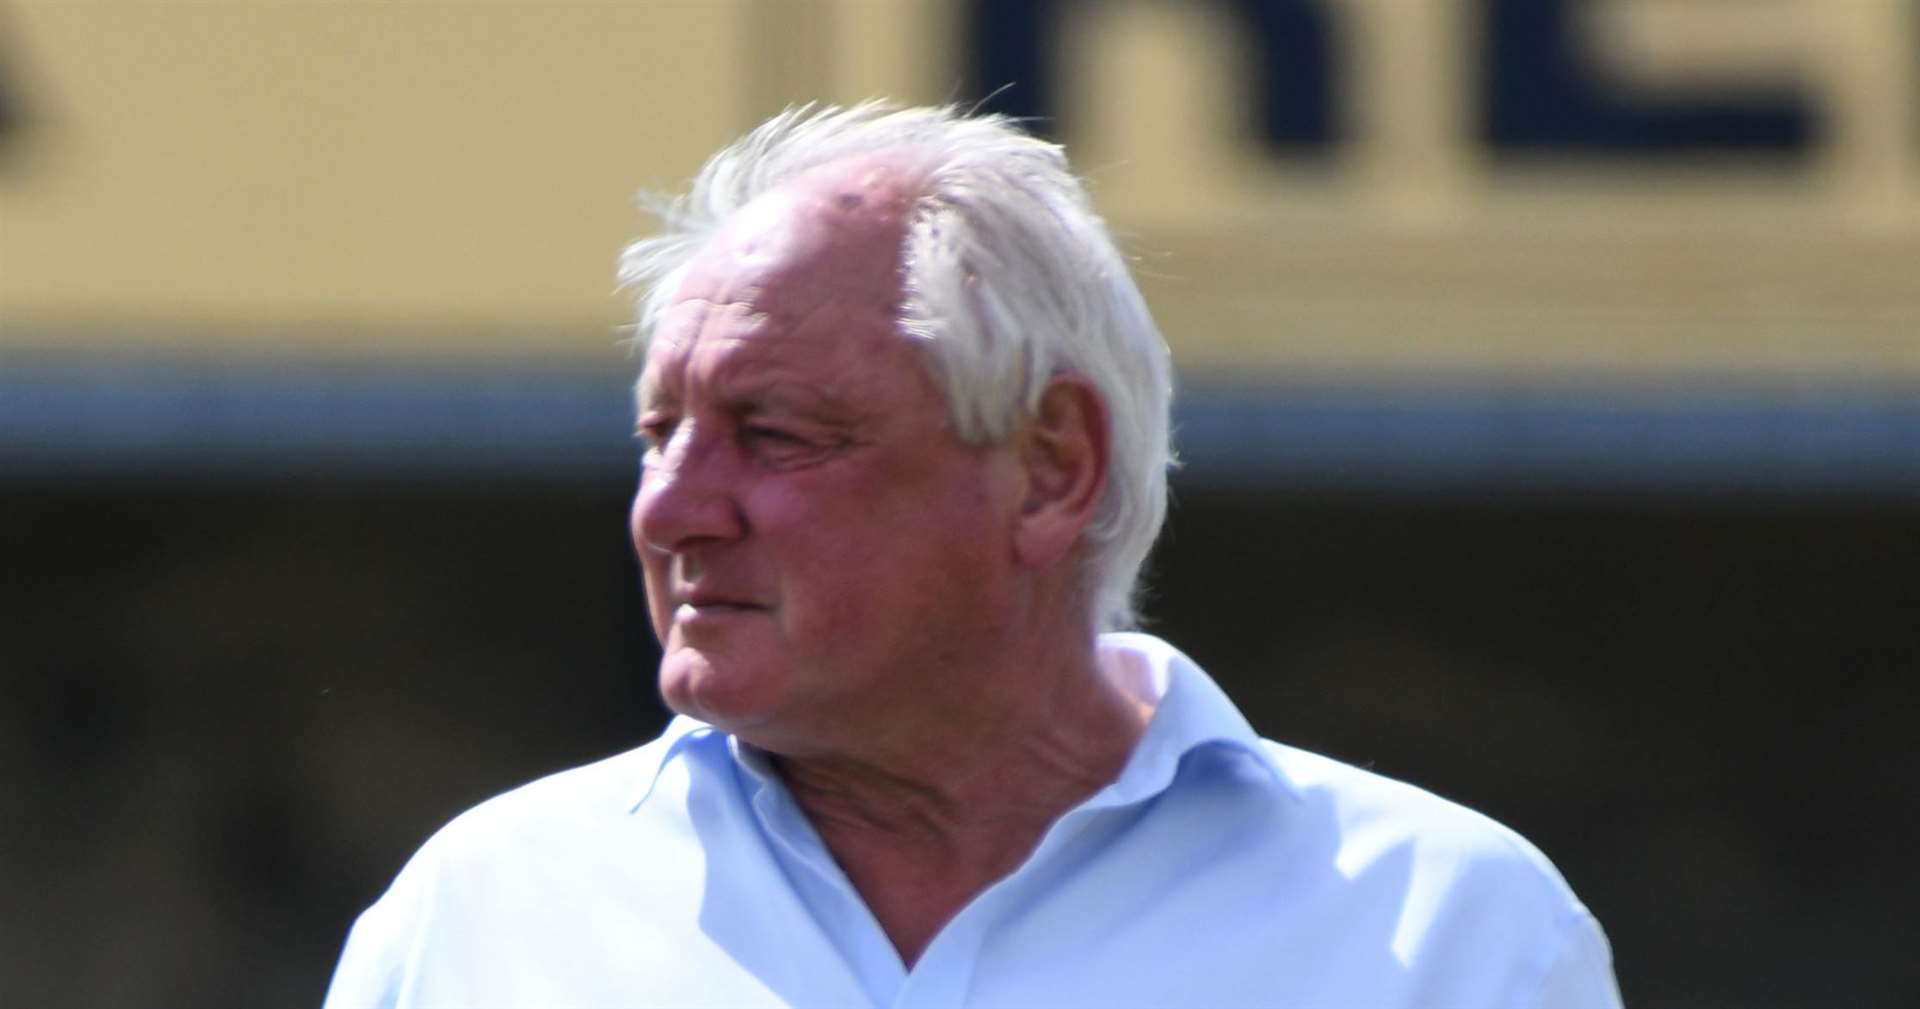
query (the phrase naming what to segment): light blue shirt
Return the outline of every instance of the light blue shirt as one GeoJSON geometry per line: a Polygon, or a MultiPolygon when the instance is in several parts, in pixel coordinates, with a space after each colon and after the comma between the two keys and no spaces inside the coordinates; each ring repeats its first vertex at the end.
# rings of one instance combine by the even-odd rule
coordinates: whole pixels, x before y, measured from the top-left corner
{"type": "Polygon", "coordinates": [[[429,840],[352,930],[326,1002],[327,1009],[446,1006],[912,1006],[1611,1007],[1619,1004],[1604,934],[1546,859],[1518,835],[1476,813],[1408,785],[1259,738],[1205,672],[1164,642],[1142,634],[1103,635],[1099,651],[1105,672],[1160,700],[1140,744],[1117,779],[1056,821],[1020,868],[976,897],[941,930],[909,971],[763,756],[709,726],[681,717],[648,746],[514,790],[466,812],[429,840]]]}

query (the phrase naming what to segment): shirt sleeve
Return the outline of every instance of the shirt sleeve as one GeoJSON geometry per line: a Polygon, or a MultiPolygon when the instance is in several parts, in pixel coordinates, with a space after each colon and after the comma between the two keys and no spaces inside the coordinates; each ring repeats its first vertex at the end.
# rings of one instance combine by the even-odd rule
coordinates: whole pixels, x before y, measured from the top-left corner
{"type": "Polygon", "coordinates": [[[404,1009],[403,990],[416,960],[432,890],[431,843],[410,861],[383,896],[361,914],[352,926],[323,1004],[323,1009],[404,1009]]]}
{"type": "Polygon", "coordinates": [[[359,917],[350,931],[324,1000],[323,1009],[397,1009],[399,984],[404,959],[403,944],[394,926],[395,910],[385,897],[359,917]]]}
{"type": "Polygon", "coordinates": [[[1610,946],[1597,921],[1589,914],[1583,911],[1563,926],[1558,953],[1550,964],[1534,1000],[1524,1004],[1531,1009],[1621,1009],[1622,1003],[1613,970],[1610,946]]]}

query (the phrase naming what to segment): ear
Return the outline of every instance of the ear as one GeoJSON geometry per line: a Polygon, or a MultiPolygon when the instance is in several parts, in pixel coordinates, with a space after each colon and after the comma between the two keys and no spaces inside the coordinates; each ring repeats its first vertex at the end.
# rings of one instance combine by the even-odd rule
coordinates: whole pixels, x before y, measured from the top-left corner
{"type": "Polygon", "coordinates": [[[1035,569],[1050,567],[1067,557],[1094,516],[1106,488],[1110,453],[1110,420],[1103,400],[1089,381],[1071,374],[1051,378],[1035,412],[1016,437],[1026,490],[1014,533],[1015,555],[1022,566],[1035,569]]]}

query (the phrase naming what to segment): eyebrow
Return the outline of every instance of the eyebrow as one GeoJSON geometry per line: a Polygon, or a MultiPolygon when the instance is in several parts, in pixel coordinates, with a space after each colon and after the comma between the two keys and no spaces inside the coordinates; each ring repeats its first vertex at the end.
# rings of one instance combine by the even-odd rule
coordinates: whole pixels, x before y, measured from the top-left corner
{"type": "Polygon", "coordinates": [[[724,382],[714,398],[725,408],[742,416],[754,416],[774,412],[791,412],[834,420],[850,420],[857,412],[845,397],[804,384],[776,379],[756,379],[728,388],[724,382]]]}
{"type": "MultiPolygon", "coordinates": [[[[814,416],[828,421],[844,423],[857,419],[861,412],[848,397],[801,383],[775,377],[742,379],[731,383],[722,377],[712,395],[713,402],[724,412],[738,416],[749,417],[784,411],[814,416]]],[[[679,393],[643,376],[634,389],[636,413],[643,415],[654,410],[675,408],[682,402],[679,393]]]]}

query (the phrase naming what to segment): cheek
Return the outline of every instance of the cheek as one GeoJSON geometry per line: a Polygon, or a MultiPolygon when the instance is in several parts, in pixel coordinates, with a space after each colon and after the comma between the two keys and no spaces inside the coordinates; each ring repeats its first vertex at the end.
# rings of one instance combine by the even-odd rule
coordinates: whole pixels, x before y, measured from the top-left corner
{"type": "Polygon", "coordinates": [[[880,486],[837,497],[838,508],[780,514],[784,528],[773,534],[774,513],[766,514],[767,541],[785,544],[777,564],[794,615],[818,630],[839,637],[876,635],[875,618],[894,623],[915,617],[937,623],[942,615],[955,615],[956,602],[990,587],[994,558],[1005,550],[993,523],[991,505],[976,489],[919,485],[910,492],[880,486]]]}
{"type": "Polygon", "coordinates": [[[668,625],[665,621],[669,614],[663,612],[663,598],[668,581],[670,558],[660,552],[647,549],[640,531],[640,516],[643,492],[637,495],[630,510],[628,527],[630,538],[643,578],[649,617],[656,634],[664,645],[668,625]]]}
{"type": "Polygon", "coordinates": [[[636,495],[629,512],[628,531],[631,545],[647,579],[650,584],[654,576],[653,563],[642,537],[640,519],[644,491],[636,495]]]}

